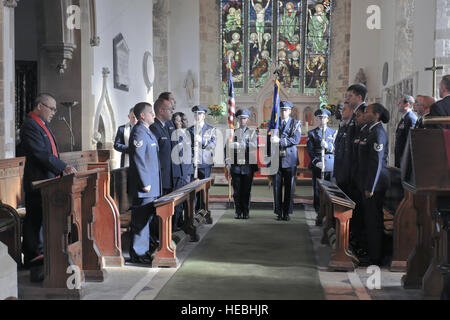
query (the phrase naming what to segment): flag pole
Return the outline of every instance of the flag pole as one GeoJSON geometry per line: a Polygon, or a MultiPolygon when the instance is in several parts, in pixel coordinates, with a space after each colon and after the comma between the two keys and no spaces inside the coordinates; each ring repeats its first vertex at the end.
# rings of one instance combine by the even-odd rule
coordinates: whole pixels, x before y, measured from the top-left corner
{"type": "MultiPolygon", "coordinates": [[[[229,83],[228,94],[228,100],[227,109],[228,123],[230,130],[230,135],[228,138],[228,159],[234,160],[234,152],[231,151],[231,143],[233,142],[234,132],[234,120],[235,110],[234,91],[232,75],[232,71],[233,71],[231,62],[231,58],[229,55],[227,68],[229,71],[229,78],[228,85],[229,83]]],[[[225,169],[228,182],[228,200],[230,204],[232,200],[231,181],[231,172],[228,171],[227,166],[225,166],[225,169]]]]}

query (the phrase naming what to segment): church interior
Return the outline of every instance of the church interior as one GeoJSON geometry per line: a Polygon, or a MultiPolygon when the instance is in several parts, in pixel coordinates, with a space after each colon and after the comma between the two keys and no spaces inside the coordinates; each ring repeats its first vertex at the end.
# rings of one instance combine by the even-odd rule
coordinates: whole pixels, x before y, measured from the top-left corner
{"type": "MultiPolygon", "coordinates": [[[[37,300],[57,299],[94,300],[194,300],[282,300],[450,300],[450,269],[448,227],[449,208],[438,210],[438,197],[450,197],[450,143],[439,130],[430,130],[432,135],[418,137],[408,150],[408,168],[395,168],[396,129],[403,116],[397,105],[402,96],[428,96],[439,100],[439,81],[450,72],[450,2],[446,0],[8,0],[2,0],[0,10],[0,299],[37,300]],[[235,108],[249,110],[248,126],[261,132],[269,128],[274,106],[274,82],[279,81],[279,100],[292,102],[291,117],[301,124],[301,141],[296,147],[299,164],[296,169],[290,221],[277,221],[273,211],[273,180],[259,161],[252,185],[249,220],[236,219],[230,180],[224,161],[224,144],[217,144],[210,178],[155,202],[159,225],[159,245],[149,265],[128,263],[132,201],[127,193],[128,167],[121,166],[121,153],[114,148],[117,129],[128,122],[129,110],[142,101],[154,105],[161,93],[170,92],[174,98],[173,111],[185,113],[190,127],[196,120],[191,108],[204,105],[208,110],[205,121],[224,136],[229,124],[230,80],[234,87],[235,108]],[[346,101],[347,87],[361,83],[367,88],[366,105],[382,104],[391,116],[384,128],[389,142],[387,164],[392,181],[383,202],[383,245],[385,257],[381,266],[361,266],[349,248],[349,228],[355,203],[344,193],[342,199],[332,195],[331,189],[321,184],[320,210],[315,210],[310,156],[307,151],[308,132],[318,126],[314,116],[317,110],[329,110],[329,128],[339,131],[338,106],[346,101]],[[27,156],[21,146],[20,131],[41,92],[53,95],[57,111],[48,125],[56,141],[61,160],[75,167],[78,173],[35,183],[43,197],[44,281],[32,282],[21,253],[23,222],[27,214],[23,177],[27,156]],[[184,226],[172,229],[174,207],[185,202],[184,226]],[[196,213],[193,208],[197,192],[206,198],[206,207],[196,213]]],[[[267,143],[258,136],[258,149],[267,143]]]]}

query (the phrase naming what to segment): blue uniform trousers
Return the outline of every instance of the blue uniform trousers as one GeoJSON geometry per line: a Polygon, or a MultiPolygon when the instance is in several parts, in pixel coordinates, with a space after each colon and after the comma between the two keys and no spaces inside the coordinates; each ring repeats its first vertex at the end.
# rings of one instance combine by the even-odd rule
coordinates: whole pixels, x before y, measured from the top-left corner
{"type": "Polygon", "coordinates": [[[364,220],[367,237],[369,258],[372,263],[380,264],[383,257],[383,239],[384,233],[383,202],[385,191],[376,191],[372,198],[366,199],[363,200],[364,214],[364,220]]]}
{"type": "Polygon", "coordinates": [[[131,225],[132,241],[132,248],[137,255],[143,255],[150,250],[150,242],[151,236],[150,225],[154,219],[156,211],[153,205],[154,198],[136,198],[133,200],[132,213],[131,225]]]}
{"type": "MultiPolygon", "coordinates": [[[[207,208],[206,207],[204,196],[202,192],[200,192],[197,196],[195,202],[195,208],[196,212],[203,208],[207,208]]],[[[198,168],[198,179],[200,180],[209,178],[211,174],[211,167],[207,167],[205,168],[198,168]]]]}
{"type": "Polygon", "coordinates": [[[289,167],[287,168],[280,168],[277,173],[277,174],[272,176],[273,189],[274,193],[274,212],[279,216],[286,216],[293,213],[293,205],[294,187],[296,172],[297,167],[289,167]],[[284,187],[284,202],[282,196],[283,194],[282,188],[284,187]]]}
{"type": "Polygon", "coordinates": [[[234,191],[233,195],[235,208],[235,212],[240,216],[248,217],[249,215],[250,200],[251,190],[254,174],[252,169],[251,173],[243,174],[231,173],[232,179],[233,191],[234,191]]]}

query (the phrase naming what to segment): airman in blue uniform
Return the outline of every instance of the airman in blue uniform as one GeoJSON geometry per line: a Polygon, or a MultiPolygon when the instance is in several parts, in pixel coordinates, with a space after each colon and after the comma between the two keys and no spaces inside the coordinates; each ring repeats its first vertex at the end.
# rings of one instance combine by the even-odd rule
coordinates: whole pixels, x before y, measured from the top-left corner
{"type": "MultiPolygon", "coordinates": [[[[159,99],[155,103],[155,112],[156,116],[155,121],[150,127],[150,129],[158,141],[159,149],[159,159],[161,171],[162,185],[162,195],[166,195],[182,187],[183,185],[182,181],[183,177],[182,167],[180,163],[175,163],[172,158],[172,149],[176,146],[177,142],[172,141],[172,135],[175,130],[172,120],[172,107],[169,100],[159,99]]],[[[176,205],[174,215],[172,222],[175,230],[179,227],[177,225],[183,210],[182,205],[176,205]]],[[[160,228],[155,228],[155,232],[156,234],[160,228]]]]}
{"type": "Polygon", "coordinates": [[[341,115],[341,120],[335,141],[335,155],[334,164],[333,175],[336,180],[336,183],[341,190],[349,196],[350,178],[351,156],[351,150],[348,135],[349,126],[353,115],[353,110],[350,106],[348,102],[346,101],[343,106],[343,108],[340,113],[341,115]]]}
{"type": "MultiPolygon", "coordinates": [[[[212,168],[214,164],[214,157],[216,145],[216,128],[207,124],[205,120],[207,108],[203,106],[194,106],[192,110],[195,120],[195,125],[190,127],[188,130],[191,136],[192,152],[194,164],[194,169],[197,167],[198,179],[205,179],[210,177],[212,168]]],[[[200,201],[196,201],[196,209],[205,208],[205,204],[202,193],[200,193],[200,201]]]]}
{"type": "Polygon", "coordinates": [[[308,132],[307,147],[307,151],[311,161],[309,166],[312,171],[313,175],[314,203],[314,207],[317,213],[320,205],[319,198],[319,191],[317,181],[317,179],[321,179],[322,170],[324,169],[324,176],[325,180],[331,181],[333,176],[334,162],[334,143],[336,131],[326,126],[331,115],[330,111],[323,109],[319,109],[314,114],[319,124],[318,127],[308,132]],[[323,148],[325,151],[324,159],[322,159],[322,152],[323,148]]]}
{"type": "Polygon", "coordinates": [[[381,265],[383,256],[382,248],[383,238],[383,204],[385,192],[390,186],[390,176],[387,167],[387,159],[389,151],[388,136],[381,123],[388,123],[390,118],[389,112],[380,103],[375,103],[368,106],[364,115],[368,129],[367,139],[361,140],[359,147],[360,190],[363,197],[365,232],[368,243],[369,265],[381,265]]]}
{"type": "Polygon", "coordinates": [[[254,173],[258,168],[257,166],[256,155],[254,152],[257,148],[257,135],[255,130],[248,128],[247,123],[251,114],[249,110],[245,109],[241,109],[236,112],[236,116],[239,122],[239,128],[234,131],[234,137],[233,142],[228,144],[228,150],[226,150],[226,156],[230,151],[231,157],[226,159],[227,165],[232,178],[232,183],[234,192],[233,194],[235,209],[235,219],[249,219],[249,213],[251,189],[253,181],[254,173]]]}
{"type": "Polygon", "coordinates": [[[408,95],[403,95],[400,99],[398,103],[398,110],[402,113],[402,117],[397,126],[396,132],[395,149],[395,167],[400,168],[401,164],[401,160],[405,149],[409,133],[411,129],[414,129],[418,118],[414,113],[412,109],[413,105],[415,102],[414,98],[408,95]]]}
{"type": "Polygon", "coordinates": [[[138,103],[134,109],[134,113],[139,121],[130,134],[130,150],[129,187],[130,192],[133,197],[132,218],[131,225],[132,241],[130,249],[130,261],[138,263],[150,263],[150,224],[155,214],[155,209],[152,202],[157,198],[161,196],[160,173],[160,169],[158,156],[159,148],[157,139],[149,128],[154,122],[155,115],[152,106],[147,103],[138,103]]]}
{"type": "Polygon", "coordinates": [[[281,101],[280,106],[281,112],[279,130],[279,135],[274,135],[271,139],[271,143],[279,148],[279,163],[277,164],[271,163],[271,168],[278,164],[278,171],[272,176],[272,180],[274,193],[274,211],[277,216],[278,221],[282,220],[289,221],[290,219],[289,215],[293,213],[293,208],[294,186],[297,166],[299,165],[297,146],[300,142],[301,138],[301,122],[290,117],[294,105],[288,101],[281,101]],[[282,199],[283,189],[284,185],[284,200],[282,199]]]}

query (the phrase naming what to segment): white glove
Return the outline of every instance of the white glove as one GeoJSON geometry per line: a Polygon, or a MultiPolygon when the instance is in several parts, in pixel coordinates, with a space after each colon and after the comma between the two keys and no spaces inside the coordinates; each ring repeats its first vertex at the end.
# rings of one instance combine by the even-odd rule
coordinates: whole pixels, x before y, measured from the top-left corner
{"type": "Polygon", "coordinates": [[[278,144],[280,142],[280,138],[278,136],[275,136],[271,137],[271,142],[274,143],[278,144]]]}
{"type": "Polygon", "coordinates": [[[328,143],[326,141],[322,141],[321,143],[321,147],[325,148],[326,150],[328,147],[328,143]]]}
{"type": "Polygon", "coordinates": [[[200,143],[202,143],[202,136],[200,135],[196,135],[195,138],[195,142],[200,143]]]}
{"type": "Polygon", "coordinates": [[[144,192],[149,193],[151,189],[151,185],[149,186],[148,186],[144,188],[143,189],[144,192]]]}
{"type": "Polygon", "coordinates": [[[317,168],[322,169],[322,164],[324,163],[320,162],[317,162],[316,165],[317,168]]]}
{"type": "Polygon", "coordinates": [[[238,142],[234,142],[230,144],[230,147],[233,149],[238,149],[240,148],[240,144],[238,142]]]}

